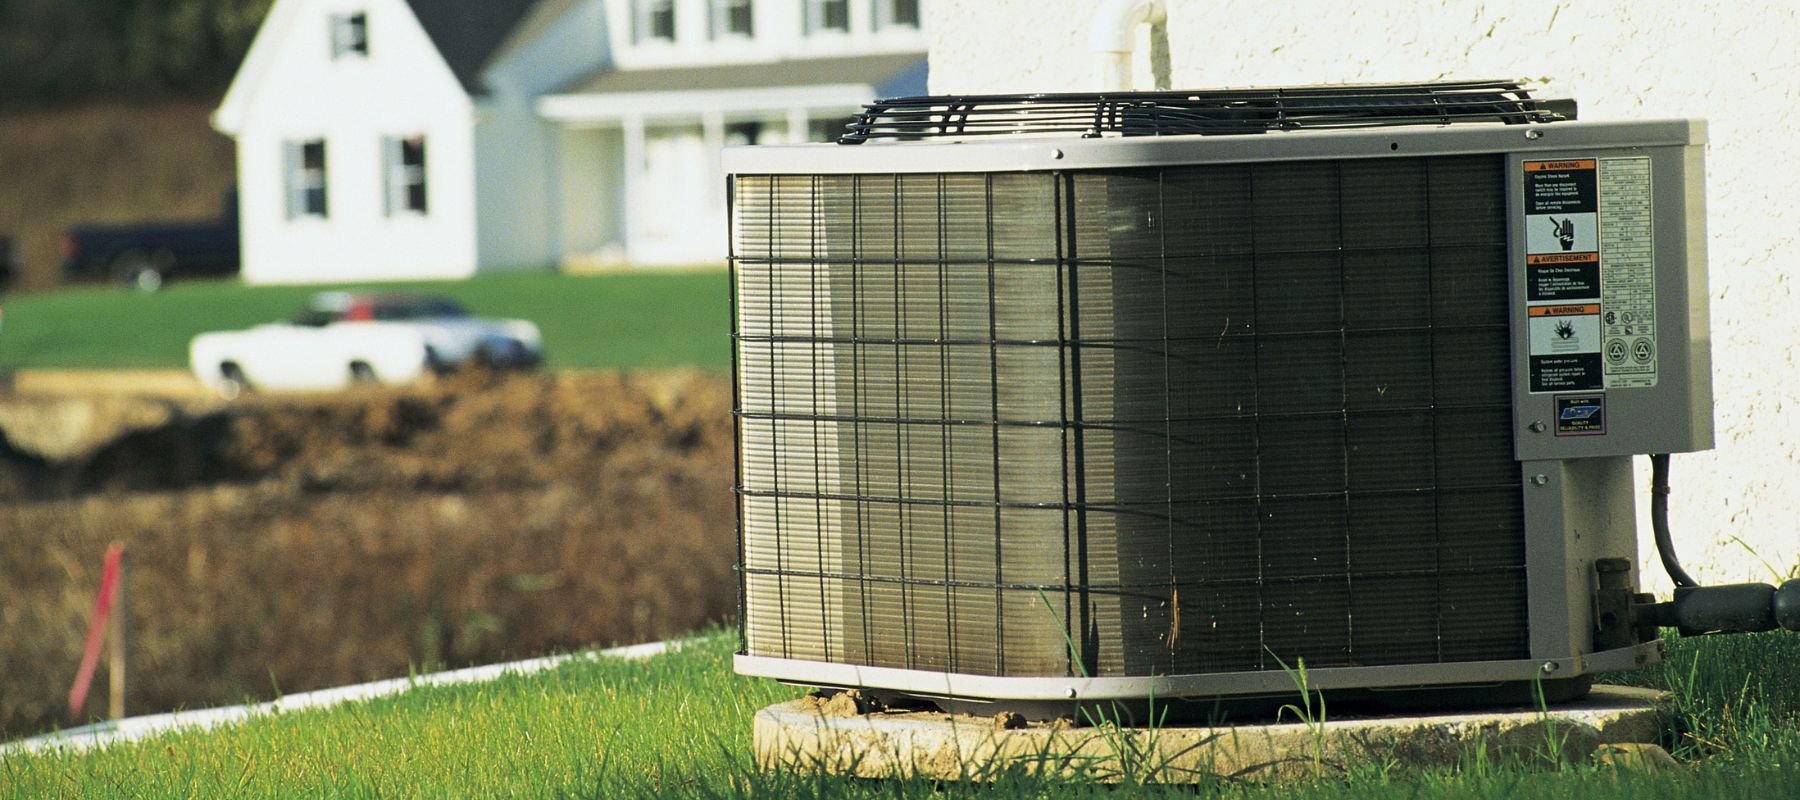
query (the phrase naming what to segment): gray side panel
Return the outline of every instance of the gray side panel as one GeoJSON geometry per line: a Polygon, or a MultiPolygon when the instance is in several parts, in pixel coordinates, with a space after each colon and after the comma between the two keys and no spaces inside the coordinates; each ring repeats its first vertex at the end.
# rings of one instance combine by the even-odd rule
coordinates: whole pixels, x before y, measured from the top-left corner
{"type": "MultiPolygon", "coordinates": [[[[1573,150],[1508,156],[1508,171],[1511,242],[1516,454],[1521,461],[1697,451],[1713,447],[1710,339],[1707,306],[1702,148],[1689,146],[1573,150]],[[1620,328],[1608,327],[1593,350],[1619,346],[1621,359],[1633,358],[1633,349],[1648,341],[1656,370],[1654,385],[1550,389],[1534,384],[1533,352],[1543,350],[1542,331],[1533,332],[1533,305],[1543,306],[1546,301],[1529,297],[1527,267],[1532,238],[1528,225],[1542,225],[1544,217],[1526,214],[1525,162],[1551,159],[1607,161],[1648,157],[1654,265],[1654,333],[1619,334],[1620,328]],[[1572,415],[1597,413],[1591,408],[1570,408],[1585,403],[1599,406],[1600,430],[1566,430],[1572,415]]],[[[1610,316],[1615,308],[1596,299],[1569,301],[1599,305],[1600,314],[1589,318],[1625,322],[1610,316]]],[[[1599,272],[1603,283],[1611,280],[1607,253],[1600,253],[1599,272]]],[[[1577,337],[1589,330],[1576,324],[1577,337]]]]}
{"type": "Polygon", "coordinates": [[[1601,558],[1623,558],[1636,565],[1635,505],[1630,458],[1616,457],[1574,460],[1529,462],[1520,464],[1524,480],[1531,643],[1532,657],[1549,659],[1573,653],[1584,654],[1593,651],[1595,604],[1594,560],[1601,558]]]}

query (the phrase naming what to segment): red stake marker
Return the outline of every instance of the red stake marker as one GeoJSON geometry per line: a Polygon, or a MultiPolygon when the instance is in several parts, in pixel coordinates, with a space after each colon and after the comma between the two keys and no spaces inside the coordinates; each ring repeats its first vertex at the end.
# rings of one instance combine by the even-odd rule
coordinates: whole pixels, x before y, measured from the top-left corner
{"type": "Polygon", "coordinates": [[[111,611],[118,583],[124,548],[121,543],[113,542],[106,551],[102,578],[80,666],[68,698],[71,717],[78,717],[85,703],[106,631],[106,624],[111,611]]]}

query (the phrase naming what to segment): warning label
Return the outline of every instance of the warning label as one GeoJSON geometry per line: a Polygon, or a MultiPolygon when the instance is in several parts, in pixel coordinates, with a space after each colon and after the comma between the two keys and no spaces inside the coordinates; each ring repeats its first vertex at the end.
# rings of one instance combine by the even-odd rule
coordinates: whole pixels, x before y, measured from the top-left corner
{"type": "Polygon", "coordinates": [[[1594,391],[1604,388],[1604,370],[1601,304],[1603,297],[1600,228],[1600,202],[1596,159],[1525,162],[1526,260],[1530,392],[1594,391]]]}
{"type": "Polygon", "coordinates": [[[1530,255],[1527,259],[1528,300],[1532,302],[1588,299],[1600,296],[1599,254],[1589,253],[1530,255]]]}
{"type": "MultiPolygon", "coordinates": [[[[1526,280],[1529,339],[1529,383],[1531,392],[1593,392],[1611,389],[1653,387],[1657,382],[1656,302],[1650,158],[1636,156],[1617,158],[1583,158],[1524,162],[1526,280]]],[[[1564,429],[1559,418],[1559,435],[1604,434],[1603,421],[1595,428],[1564,429]]],[[[1603,415],[1597,402],[1592,411],[1578,410],[1569,413],[1603,415]]]]}

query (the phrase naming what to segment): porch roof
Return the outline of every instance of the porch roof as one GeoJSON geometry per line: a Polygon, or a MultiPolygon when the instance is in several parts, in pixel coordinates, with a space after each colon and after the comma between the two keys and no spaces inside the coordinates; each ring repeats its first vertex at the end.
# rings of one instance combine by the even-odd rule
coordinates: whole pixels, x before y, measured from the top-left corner
{"type": "Polygon", "coordinates": [[[777,61],[764,63],[638,70],[607,70],[591,75],[539,100],[537,108],[547,118],[577,126],[614,124],[630,118],[696,118],[709,113],[739,114],[800,109],[836,114],[851,113],[876,97],[921,94],[925,91],[926,61],[921,53],[777,61]]]}
{"type": "Polygon", "coordinates": [[[762,63],[633,70],[605,69],[576,80],[554,94],[598,94],[689,91],[709,91],[852,84],[870,85],[876,89],[877,94],[920,93],[924,92],[925,56],[919,52],[876,55],[784,60],[762,63]]]}

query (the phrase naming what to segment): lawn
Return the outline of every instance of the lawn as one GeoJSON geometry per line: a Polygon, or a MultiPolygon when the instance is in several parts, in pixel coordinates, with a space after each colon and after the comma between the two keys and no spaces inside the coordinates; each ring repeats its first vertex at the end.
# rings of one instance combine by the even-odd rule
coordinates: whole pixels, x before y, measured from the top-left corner
{"type": "Polygon", "coordinates": [[[84,287],[6,298],[0,338],[0,370],[28,368],[186,368],[188,341],[202,331],[240,328],[287,318],[314,292],[333,288],[442,293],[459,299],[478,315],[529,319],[541,326],[549,366],[556,368],[637,368],[693,365],[722,372],[729,365],[727,280],[724,271],[682,271],[678,272],[627,272],[585,276],[538,274],[487,276],[461,281],[392,283],[355,286],[245,286],[234,281],[177,283],[156,294],[131,293],[108,286],[84,287]]]}
{"type": "MultiPolygon", "coordinates": [[[[550,672],[485,684],[425,689],[348,706],[257,719],[236,728],[174,735],[92,753],[8,757],[0,761],[0,794],[25,797],[695,797],[794,796],[827,797],[1117,797],[1116,790],[1016,777],[988,787],[913,781],[850,781],[826,777],[758,774],[750,763],[750,716],[762,705],[796,696],[799,690],[730,673],[731,636],[711,632],[675,653],[643,661],[577,661],[550,672]]],[[[1139,791],[1154,796],[1330,797],[1769,798],[1800,796],[1800,635],[1767,634],[1673,642],[1670,662],[1623,678],[1676,692],[1667,743],[1688,766],[1673,776],[1647,776],[1587,765],[1565,765],[1560,771],[1492,763],[1421,772],[1367,768],[1299,787],[1265,788],[1241,783],[1139,791]]]]}

